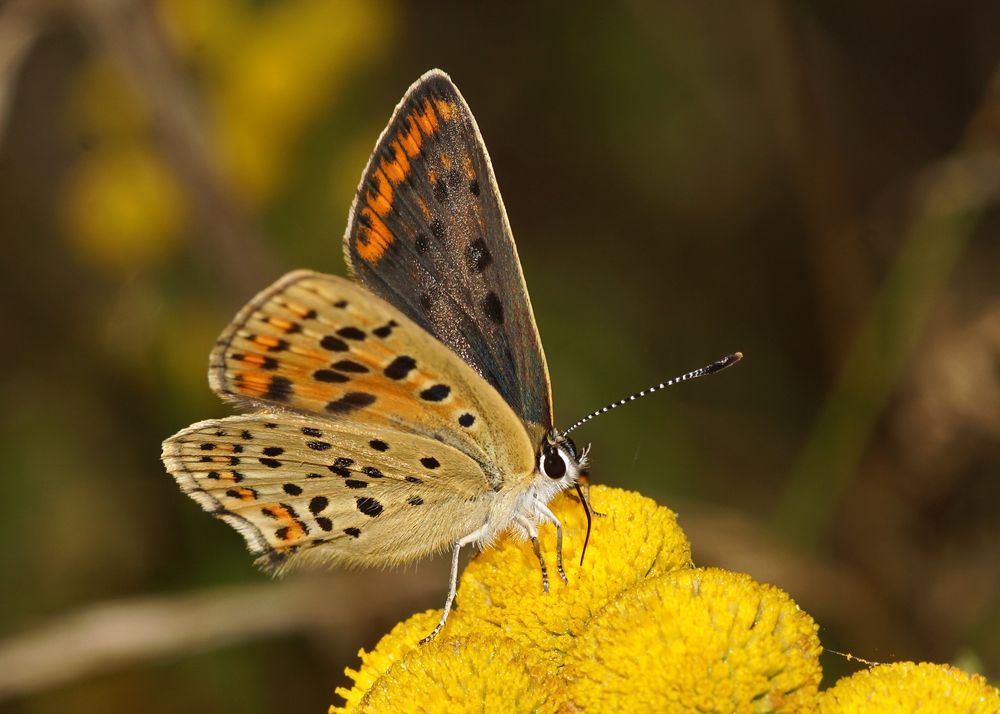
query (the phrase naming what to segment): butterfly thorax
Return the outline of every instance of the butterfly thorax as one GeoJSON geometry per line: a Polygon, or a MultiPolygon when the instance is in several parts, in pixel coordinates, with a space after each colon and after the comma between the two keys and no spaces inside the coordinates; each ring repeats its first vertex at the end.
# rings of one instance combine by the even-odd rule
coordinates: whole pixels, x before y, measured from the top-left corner
{"type": "Polygon", "coordinates": [[[559,492],[574,487],[586,465],[586,454],[578,454],[574,443],[568,438],[560,435],[554,429],[546,433],[537,451],[536,469],[525,488],[523,480],[520,486],[502,490],[495,495],[488,514],[489,533],[482,539],[482,543],[488,543],[508,529],[528,538],[530,531],[527,524],[536,525],[546,521],[547,505],[559,492]]]}

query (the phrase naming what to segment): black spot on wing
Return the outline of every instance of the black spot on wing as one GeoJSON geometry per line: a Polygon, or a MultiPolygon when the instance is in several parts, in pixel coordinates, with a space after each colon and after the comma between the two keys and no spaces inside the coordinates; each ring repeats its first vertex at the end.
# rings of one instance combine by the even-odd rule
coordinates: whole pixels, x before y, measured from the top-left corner
{"type": "Polygon", "coordinates": [[[275,375],[270,380],[263,396],[267,399],[275,401],[288,401],[294,393],[293,385],[290,379],[286,377],[275,375]]]}
{"type": "Polygon", "coordinates": [[[481,238],[471,242],[467,249],[466,256],[469,270],[476,274],[484,272],[486,268],[490,266],[493,261],[492,255],[484,240],[481,238]]]}
{"type": "Polygon", "coordinates": [[[325,406],[326,411],[332,414],[347,414],[351,412],[371,405],[376,402],[376,397],[371,394],[363,392],[349,392],[336,400],[331,401],[325,406]]]}
{"type": "Polygon", "coordinates": [[[403,380],[416,366],[416,361],[410,356],[403,355],[395,358],[384,370],[384,374],[391,379],[396,380],[403,380]]]}
{"type": "Polygon", "coordinates": [[[364,365],[352,360],[345,359],[331,364],[332,368],[341,372],[361,374],[368,373],[369,369],[364,365]]]}
{"type": "Polygon", "coordinates": [[[495,292],[490,291],[485,297],[482,302],[482,309],[487,318],[497,325],[502,325],[504,321],[504,315],[502,303],[495,292]]]}
{"type": "Polygon", "coordinates": [[[362,330],[356,327],[350,326],[337,329],[336,334],[346,339],[357,341],[363,341],[367,334],[362,330]]]}
{"type": "Polygon", "coordinates": [[[318,369],[313,374],[313,378],[318,381],[326,383],[345,383],[351,380],[349,377],[341,373],[328,369],[318,369]]]}
{"type": "Polygon", "coordinates": [[[320,342],[320,346],[329,351],[348,351],[349,347],[345,341],[337,337],[330,335],[325,335],[320,342]]]}
{"type": "Polygon", "coordinates": [[[353,459],[345,457],[339,457],[327,468],[332,472],[343,477],[349,477],[351,473],[350,468],[354,463],[353,459]]]}
{"type": "Polygon", "coordinates": [[[436,384],[420,392],[420,397],[427,401],[438,402],[447,398],[452,390],[445,384],[436,384]]]}
{"type": "Polygon", "coordinates": [[[379,516],[383,511],[383,505],[377,500],[373,498],[365,496],[366,497],[358,497],[356,500],[358,510],[365,515],[373,518],[379,516]]]}
{"type": "Polygon", "coordinates": [[[398,326],[398,323],[394,320],[389,320],[388,323],[373,330],[373,334],[382,339],[386,338],[390,336],[394,328],[398,326]]]}

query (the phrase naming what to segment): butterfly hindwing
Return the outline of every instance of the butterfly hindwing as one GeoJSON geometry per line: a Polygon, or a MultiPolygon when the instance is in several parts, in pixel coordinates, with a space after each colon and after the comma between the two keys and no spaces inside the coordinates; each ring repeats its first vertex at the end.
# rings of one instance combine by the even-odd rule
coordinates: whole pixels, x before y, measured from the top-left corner
{"type": "Polygon", "coordinates": [[[360,183],[345,236],[345,254],[356,278],[370,290],[391,303],[450,348],[494,387],[522,420],[546,430],[552,426],[551,395],[546,363],[509,225],[488,155],[475,121],[463,97],[445,73],[433,69],[416,82],[405,95],[381,137],[360,183]]]}
{"type": "Polygon", "coordinates": [[[345,278],[298,270],[283,277],[252,300],[222,334],[211,357],[210,384],[221,396],[256,407],[287,410],[342,422],[350,421],[371,429],[391,429],[435,439],[456,448],[480,464],[494,488],[532,473],[534,466],[534,448],[524,426],[498,393],[450,350],[391,305],[345,278]]]}
{"type": "Polygon", "coordinates": [[[484,521],[488,500],[481,497],[492,491],[479,465],[463,453],[436,440],[388,429],[372,429],[285,413],[265,413],[198,422],[165,441],[162,459],[184,492],[241,533],[260,564],[277,570],[304,560],[324,560],[335,564],[388,565],[404,562],[443,550],[484,521]]]}

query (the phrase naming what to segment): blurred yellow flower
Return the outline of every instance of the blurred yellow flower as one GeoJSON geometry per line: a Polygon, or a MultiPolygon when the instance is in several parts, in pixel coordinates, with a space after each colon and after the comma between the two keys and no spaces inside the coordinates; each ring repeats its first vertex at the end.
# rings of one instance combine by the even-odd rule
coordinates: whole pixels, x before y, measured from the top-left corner
{"type": "Polygon", "coordinates": [[[160,0],[160,14],[175,45],[194,63],[203,80],[211,116],[214,145],[218,147],[220,164],[228,179],[252,205],[265,204],[286,184],[297,144],[341,90],[346,79],[380,55],[393,30],[394,15],[387,3],[368,0],[300,0],[262,5],[244,0],[224,0],[208,3],[197,0],[160,0]]]}
{"type": "MultiPolygon", "coordinates": [[[[460,605],[437,640],[424,647],[416,643],[433,628],[440,611],[423,612],[398,625],[370,652],[361,651],[361,669],[348,671],[356,686],[337,690],[346,703],[329,711],[642,711],[803,711],[813,707],[820,674],[815,623],[780,590],[755,583],[746,575],[691,568],[688,544],[671,511],[637,494],[599,486],[592,491],[593,505],[608,515],[596,520],[586,566],[577,565],[586,525],[579,504],[571,495],[557,498],[551,506],[565,526],[568,586],[553,577],[549,594],[542,592],[537,562],[530,546],[510,537],[475,558],[462,576],[459,592],[460,605]]],[[[554,553],[550,531],[543,552],[554,553]]]]}
{"type": "Polygon", "coordinates": [[[126,270],[157,262],[167,256],[176,244],[187,216],[186,203],[173,175],[163,161],[147,146],[132,141],[113,145],[100,144],[80,160],[70,174],[63,198],[63,223],[78,252],[86,258],[106,268],[126,270]]]}
{"type": "Polygon", "coordinates": [[[952,666],[926,663],[901,662],[881,665],[841,679],[831,688],[821,693],[819,700],[819,714],[997,714],[1000,710],[1000,692],[979,675],[966,673],[952,666]]]}
{"type": "MultiPolygon", "coordinates": [[[[246,0],[159,0],[157,8],[168,38],[197,80],[206,106],[206,133],[221,173],[251,210],[266,207],[288,187],[299,149],[311,128],[318,126],[357,68],[373,63],[387,45],[394,26],[394,8],[382,0],[297,0],[263,4],[246,0]]],[[[83,257],[109,267],[129,269],[162,259],[185,233],[189,217],[188,200],[169,163],[162,158],[152,140],[152,122],[146,105],[107,56],[96,56],[84,65],[70,98],[74,130],[92,145],[74,165],[62,198],[65,230],[83,257]]]]}

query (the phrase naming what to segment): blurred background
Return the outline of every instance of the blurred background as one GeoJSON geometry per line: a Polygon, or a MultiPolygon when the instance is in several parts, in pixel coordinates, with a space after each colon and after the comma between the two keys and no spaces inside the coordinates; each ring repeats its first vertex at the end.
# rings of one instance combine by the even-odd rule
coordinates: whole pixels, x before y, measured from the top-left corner
{"type": "MultiPolygon", "coordinates": [[[[398,99],[419,74],[436,65],[451,73],[479,120],[502,189],[548,357],[559,425],[622,395],[739,349],[747,359],[728,373],[644,401],[587,425],[576,441],[593,441],[594,481],[641,491],[678,511],[699,563],[744,571],[786,590],[820,623],[823,645],[873,660],[934,659],[1000,678],[1000,120],[1000,4],[986,0],[956,4],[844,2],[666,3],[635,0],[612,9],[577,3],[508,13],[469,3],[407,4],[381,0],[8,0],[0,5],[0,335],[0,476],[6,494],[0,502],[0,709],[16,712],[324,711],[358,652],[411,612],[440,605],[446,586],[444,563],[430,561],[397,573],[303,573],[275,583],[253,569],[240,537],[180,493],[159,462],[160,440],[194,421],[231,413],[207,388],[207,357],[214,339],[248,297],[291,268],[343,273],[341,238],[361,169],[398,99]]],[[[826,683],[857,666],[826,653],[826,683]]]]}

